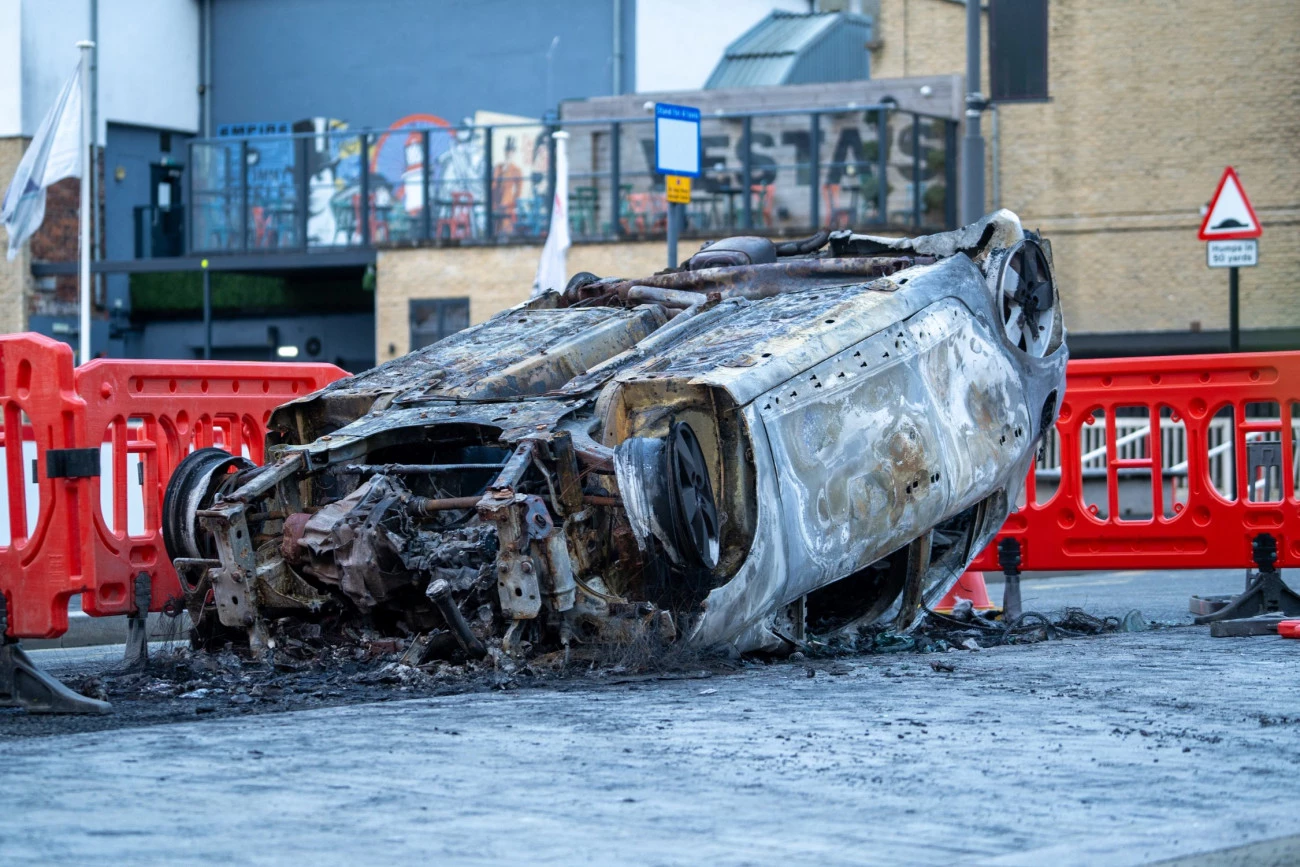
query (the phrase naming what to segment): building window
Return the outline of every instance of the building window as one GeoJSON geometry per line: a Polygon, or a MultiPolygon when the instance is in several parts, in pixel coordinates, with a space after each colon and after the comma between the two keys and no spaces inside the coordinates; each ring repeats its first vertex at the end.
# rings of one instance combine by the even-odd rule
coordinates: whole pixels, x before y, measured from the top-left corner
{"type": "Polygon", "coordinates": [[[409,304],[410,332],[410,347],[412,351],[428,346],[469,326],[470,322],[469,297],[460,298],[410,299],[409,304]]]}

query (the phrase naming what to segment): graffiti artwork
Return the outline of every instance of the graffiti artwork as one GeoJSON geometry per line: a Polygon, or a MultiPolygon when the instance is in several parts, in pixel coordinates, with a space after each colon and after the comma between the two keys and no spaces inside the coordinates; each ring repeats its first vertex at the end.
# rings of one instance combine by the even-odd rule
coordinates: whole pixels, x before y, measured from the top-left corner
{"type": "MultiPolygon", "coordinates": [[[[821,212],[814,218],[809,212],[813,140],[806,115],[771,119],[751,133],[749,184],[756,225],[854,225],[866,222],[911,222],[915,196],[919,194],[922,223],[942,226],[946,191],[943,125],[925,120],[915,126],[909,117],[890,117],[885,126],[883,162],[878,113],[870,111],[858,115],[826,116],[819,131],[817,160],[821,212]],[[879,207],[884,183],[885,210],[879,207]],[[915,149],[912,138],[919,133],[915,149]]],[[[698,207],[711,199],[743,195],[741,175],[745,157],[743,135],[719,123],[708,124],[701,138],[703,174],[696,184],[698,207]]],[[[639,133],[637,143],[650,191],[661,195],[665,179],[654,172],[654,136],[639,133]]],[[[576,138],[570,149],[575,160],[588,158],[587,146],[576,138]]],[[[728,208],[736,210],[735,202],[725,201],[728,208]]]]}
{"type": "Polygon", "coordinates": [[[360,178],[359,141],[354,137],[346,138],[341,135],[346,129],[346,122],[324,118],[315,118],[295,122],[292,126],[293,133],[312,133],[301,146],[304,158],[301,172],[306,178],[306,243],[311,246],[334,244],[341,233],[345,239],[350,238],[353,227],[352,221],[338,218],[336,199],[339,191],[360,178]]]}
{"type": "Polygon", "coordinates": [[[313,117],[292,122],[229,124],[219,127],[218,141],[195,144],[194,243],[198,249],[282,248],[349,245],[423,238],[470,238],[485,235],[491,215],[493,235],[544,234],[549,146],[545,129],[533,118],[481,111],[455,125],[434,114],[420,113],[403,116],[379,134],[350,131],[345,120],[313,117]],[[489,155],[487,125],[494,126],[489,155]]]}
{"type": "MultiPolygon", "coordinates": [[[[537,119],[480,110],[455,122],[424,112],[399,118],[381,132],[354,131],[342,120],[315,117],[291,123],[234,124],[222,129],[223,138],[194,144],[193,246],[198,250],[327,247],[437,240],[509,239],[544,236],[548,228],[550,140],[547,129],[537,119]]],[[[903,112],[822,112],[814,134],[809,115],[754,117],[748,138],[735,118],[706,118],[702,138],[703,173],[686,213],[686,228],[699,233],[748,225],[766,229],[892,225],[943,226],[952,219],[950,122],[903,112]]],[[[570,224],[576,237],[662,233],[666,217],[662,178],[653,172],[654,144],[650,126],[626,124],[612,142],[612,128],[576,127],[569,144],[570,224]],[[621,155],[615,179],[614,149],[621,155]]]]}
{"type": "Polygon", "coordinates": [[[550,151],[547,131],[536,119],[485,111],[477,111],[472,121],[477,128],[493,127],[491,154],[492,170],[492,207],[497,233],[503,235],[540,235],[545,233],[545,217],[549,203],[548,180],[550,151]]]}

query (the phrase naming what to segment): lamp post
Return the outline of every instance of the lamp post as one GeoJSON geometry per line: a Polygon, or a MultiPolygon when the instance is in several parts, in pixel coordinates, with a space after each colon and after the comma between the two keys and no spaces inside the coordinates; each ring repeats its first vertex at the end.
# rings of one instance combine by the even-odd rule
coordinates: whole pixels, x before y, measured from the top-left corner
{"type": "Polygon", "coordinates": [[[980,91],[980,81],[981,7],[980,0],[966,0],[967,52],[965,131],[962,146],[962,186],[960,222],[964,225],[974,222],[983,216],[985,205],[984,173],[985,169],[985,149],[981,131],[981,114],[986,105],[984,98],[980,91]]]}

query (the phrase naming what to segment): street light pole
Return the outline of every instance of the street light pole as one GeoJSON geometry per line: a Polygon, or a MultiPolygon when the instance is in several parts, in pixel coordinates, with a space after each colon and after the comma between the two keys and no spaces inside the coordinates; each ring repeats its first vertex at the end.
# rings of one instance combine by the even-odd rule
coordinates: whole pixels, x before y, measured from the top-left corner
{"type": "Polygon", "coordinates": [[[75,44],[80,50],[79,89],[82,114],[80,130],[80,152],[81,164],[79,222],[79,341],[78,364],[85,364],[92,358],[91,311],[91,264],[92,242],[91,223],[92,215],[91,182],[93,170],[91,143],[94,139],[91,127],[91,101],[89,95],[89,82],[91,54],[95,44],[90,41],[80,41],[75,44]]]}
{"type": "Polygon", "coordinates": [[[981,113],[985,105],[983,96],[980,92],[981,28],[980,16],[981,8],[980,0],[966,0],[967,24],[967,53],[965,133],[962,148],[962,169],[961,224],[968,224],[976,221],[984,214],[985,202],[984,174],[985,170],[985,150],[981,130],[981,113]]]}

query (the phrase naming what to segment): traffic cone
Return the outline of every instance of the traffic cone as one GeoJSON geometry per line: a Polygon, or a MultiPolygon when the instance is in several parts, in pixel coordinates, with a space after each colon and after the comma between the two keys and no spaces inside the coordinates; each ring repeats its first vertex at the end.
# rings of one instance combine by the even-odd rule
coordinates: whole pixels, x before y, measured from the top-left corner
{"type": "Polygon", "coordinates": [[[933,610],[939,613],[950,614],[959,599],[966,599],[972,602],[974,609],[981,611],[993,610],[997,607],[990,602],[983,573],[978,571],[967,570],[933,610]]]}

